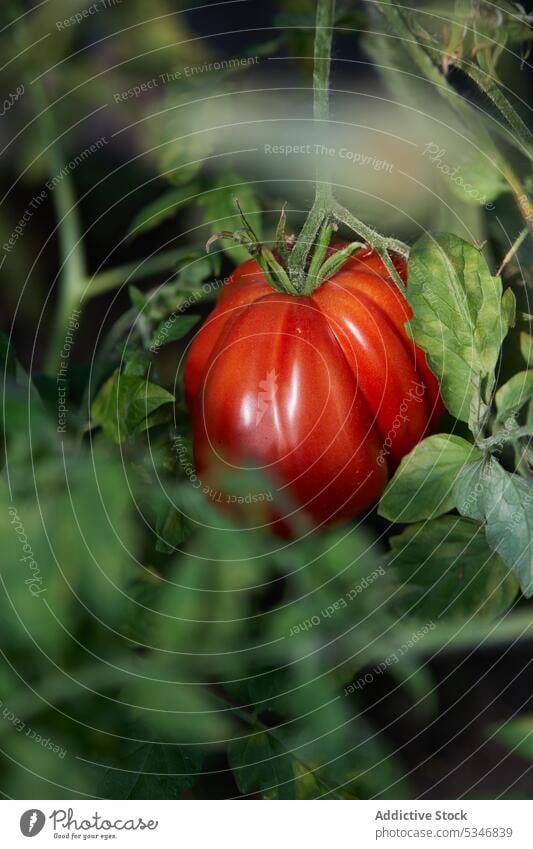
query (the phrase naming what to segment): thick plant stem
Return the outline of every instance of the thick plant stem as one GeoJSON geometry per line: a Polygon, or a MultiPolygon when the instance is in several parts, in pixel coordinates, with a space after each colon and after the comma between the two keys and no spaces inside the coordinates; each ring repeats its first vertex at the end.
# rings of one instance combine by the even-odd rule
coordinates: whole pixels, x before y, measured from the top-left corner
{"type": "Polygon", "coordinates": [[[332,212],[336,219],[345,224],[365,239],[370,244],[377,249],[381,248],[391,250],[405,257],[409,255],[409,249],[407,245],[399,240],[383,236],[378,233],[369,226],[365,224],[347,210],[339,203],[339,202],[334,201],[332,205],[332,212]]]}
{"type": "MultiPolygon", "coordinates": [[[[28,80],[28,90],[32,92],[32,99],[39,119],[37,125],[41,135],[42,149],[48,160],[48,174],[60,176],[59,182],[50,191],[56,212],[58,236],[61,265],[59,297],[44,370],[52,374],[56,370],[59,364],[69,322],[80,305],[83,288],[83,282],[87,276],[81,225],[79,219],[78,208],[69,173],[64,167],[58,133],[46,95],[42,80],[38,78],[33,82],[28,80]]],[[[22,53],[28,48],[28,39],[23,25],[15,29],[15,37],[22,53]]]]}
{"type": "MultiPolygon", "coordinates": [[[[314,94],[314,122],[326,122],[329,118],[329,87],[332,37],[335,11],[335,0],[318,0],[317,6],[315,35],[313,88],[314,94]]],[[[289,275],[298,291],[302,291],[305,285],[305,266],[311,248],[327,214],[332,196],[329,182],[324,177],[321,165],[317,165],[315,198],[314,203],[288,260],[289,275]]]]}
{"type": "MultiPolygon", "coordinates": [[[[409,250],[407,245],[397,240],[382,236],[354,216],[335,199],[328,176],[320,163],[317,167],[315,198],[311,209],[290,255],[287,263],[290,280],[297,292],[308,295],[325,279],[318,271],[317,264],[314,260],[308,272],[307,262],[310,251],[316,240],[319,233],[329,220],[334,219],[345,224],[379,253],[394,281],[403,289],[403,284],[389,256],[391,250],[407,258],[409,250]]],[[[327,122],[329,118],[329,84],[331,57],[331,48],[335,10],[335,0],[318,0],[317,9],[314,54],[314,117],[316,122],[327,122]]]]}
{"type": "Polygon", "coordinates": [[[69,322],[75,310],[80,309],[84,282],[87,276],[87,272],[83,248],[82,231],[78,213],[77,203],[71,181],[62,159],[57,130],[50,111],[41,81],[36,81],[33,87],[35,102],[39,110],[40,125],[42,129],[43,145],[48,157],[50,174],[61,174],[61,179],[51,192],[56,213],[61,264],[59,299],[45,366],[47,372],[52,373],[57,369],[69,322]]]}
{"type": "Polygon", "coordinates": [[[313,79],[314,89],[314,118],[318,121],[327,121],[329,117],[329,87],[332,38],[335,14],[335,0],[319,0],[317,7],[315,41],[315,58],[313,79]]]}

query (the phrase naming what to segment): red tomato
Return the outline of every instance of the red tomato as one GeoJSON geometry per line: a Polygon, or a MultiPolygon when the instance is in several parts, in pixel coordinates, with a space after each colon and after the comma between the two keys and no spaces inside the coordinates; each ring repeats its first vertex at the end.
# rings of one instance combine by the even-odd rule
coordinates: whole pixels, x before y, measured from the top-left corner
{"type": "MultiPolygon", "coordinates": [[[[407,336],[403,324],[413,313],[376,252],[364,248],[310,296],[281,295],[269,286],[256,260],[249,260],[236,269],[221,292],[216,307],[193,340],[186,362],[185,385],[187,400],[193,419],[194,457],[200,479],[208,483],[224,469],[233,474],[240,468],[257,468],[269,476],[298,509],[317,523],[328,523],[361,513],[380,497],[390,474],[402,458],[434,426],[442,411],[438,383],[426,364],[425,356],[407,336]]],[[[406,262],[395,255],[392,259],[402,279],[406,280],[406,262]]]]}

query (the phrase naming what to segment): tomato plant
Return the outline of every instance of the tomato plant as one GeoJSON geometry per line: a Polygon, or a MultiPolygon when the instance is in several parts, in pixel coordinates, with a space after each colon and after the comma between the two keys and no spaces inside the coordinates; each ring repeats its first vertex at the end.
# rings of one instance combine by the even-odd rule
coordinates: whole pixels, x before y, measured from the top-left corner
{"type": "Polygon", "coordinates": [[[143,2],[93,4],[93,14],[72,13],[67,0],[21,5],[5,0],[0,43],[5,54],[0,261],[6,333],[0,332],[1,401],[0,792],[6,798],[141,799],[162,798],[362,799],[532,796],[530,670],[533,589],[533,311],[531,303],[533,134],[526,121],[530,17],[517,3],[366,2],[291,0],[201,3],[170,11],[167,0],[143,2]]]}
{"type": "MultiPolygon", "coordinates": [[[[379,498],[392,470],[438,421],[442,409],[437,382],[427,366],[425,355],[406,334],[404,325],[413,313],[376,251],[360,248],[341,269],[307,296],[273,291],[254,258],[238,267],[220,293],[217,306],[194,339],[185,366],[185,389],[193,419],[195,460],[200,477],[207,479],[250,463],[276,481],[315,522],[325,523],[359,514],[379,498]]],[[[401,256],[392,257],[402,280],[406,281],[406,264],[401,256]]]]}

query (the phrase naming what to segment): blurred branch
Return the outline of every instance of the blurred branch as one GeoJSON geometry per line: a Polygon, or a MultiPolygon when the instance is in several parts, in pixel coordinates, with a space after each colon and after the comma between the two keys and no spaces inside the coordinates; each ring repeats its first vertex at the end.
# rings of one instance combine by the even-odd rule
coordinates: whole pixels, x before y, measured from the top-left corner
{"type": "Polygon", "coordinates": [[[156,274],[176,270],[177,264],[194,251],[196,246],[188,246],[184,248],[173,249],[142,260],[129,263],[104,271],[84,280],[84,286],[86,290],[83,295],[83,301],[117,288],[127,281],[129,283],[147,278],[156,274]]]}
{"type": "Polygon", "coordinates": [[[529,233],[528,229],[524,228],[520,233],[506,254],[499,267],[497,271],[495,276],[500,276],[503,270],[519,249],[529,233]]]}
{"type": "Polygon", "coordinates": [[[491,76],[472,63],[461,60],[456,64],[484,93],[494,104],[511,127],[524,148],[524,152],[531,158],[533,154],[533,136],[526,125],[503,93],[498,85],[491,76]]]}
{"type": "Polygon", "coordinates": [[[60,256],[60,284],[58,304],[45,367],[45,371],[54,372],[58,364],[68,323],[73,313],[80,305],[83,283],[87,275],[82,230],[76,199],[71,179],[64,163],[56,126],[45,93],[43,83],[37,80],[30,86],[38,114],[38,126],[49,164],[49,173],[63,175],[51,194],[56,211],[60,256]]]}
{"type": "MultiPolygon", "coordinates": [[[[27,722],[34,719],[43,711],[51,706],[56,708],[58,704],[74,699],[78,701],[80,697],[80,690],[89,696],[103,696],[102,691],[116,688],[133,674],[128,668],[131,664],[131,655],[123,654],[95,665],[83,667],[77,670],[75,678],[66,670],[61,670],[56,674],[52,675],[30,689],[29,694],[25,688],[11,702],[13,712],[20,718],[27,722]]],[[[9,724],[4,722],[0,728],[0,737],[9,731],[9,724]]],[[[1,652],[3,658],[13,670],[5,654],[1,652]]]]}
{"type": "MultiPolygon", "coordinates": [[[[391,29],[402,41],[406,50],[415,64],[428,81],[434,84],[438,91],[448,102],[462,120],[472,121],[472,110],[470,106],[450,84],[444,74],[440,71],[424,48],[418,42],[401,15],[400,7],[397,3],[383,2],[376,2],[376,7],[391,29]]],[[[520,118],[507,100],[493,82],[488,91],[485,84],[486,75],[476,69],[473,73],[471,63],[461,63],[460,67],[497,106],[517,133],[516,126],[520,131],[518,138],[520,151],[524,154],[531,156],[532,137],[520,118]],[[524,142],[522,135],[525,129],[524,142]]],[[[528,228],[533,232],[533,217],[531,204],[528,199],[525,189],[504,156],[496,146],[492,145],[492,156],[500,169],[514,196],[520,213],[528,228]]],[[[514,137],[510,133],[506,133],[507,142],[514,137]]],[[[504,129],[497,124],[499,130],[504,129]]]]}

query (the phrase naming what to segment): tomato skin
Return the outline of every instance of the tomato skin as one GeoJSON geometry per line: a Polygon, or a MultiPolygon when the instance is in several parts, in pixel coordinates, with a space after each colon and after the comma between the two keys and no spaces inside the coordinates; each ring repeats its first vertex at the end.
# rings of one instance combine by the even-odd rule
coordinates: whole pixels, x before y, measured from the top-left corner
{"type": "MultiPolygon", "coordinates": [[[[410,308],[377,254],[365,248],[310,296],[294,296],[273,291],[254,259],[239,266],[221,291],[217,305],[192,342],[185,368],[185,391],[193,422],[194,455],[200,480],[211,482],[225,470],[234,475],[237,468],[259,468],[280,491],[273,496],[274,505],[281,503],[285,494],[296,509],[315,523],[329,523],[357,515],[378,500],[394,467],[436,422],[442,411],[437,382],[426,364],[424,355],[407,337],[403,324],[411,315],[410,308]]],[[[406,273],[405,260],[394,256],[394,263],[403,280],[406,273]]]]}

